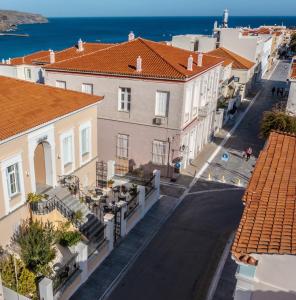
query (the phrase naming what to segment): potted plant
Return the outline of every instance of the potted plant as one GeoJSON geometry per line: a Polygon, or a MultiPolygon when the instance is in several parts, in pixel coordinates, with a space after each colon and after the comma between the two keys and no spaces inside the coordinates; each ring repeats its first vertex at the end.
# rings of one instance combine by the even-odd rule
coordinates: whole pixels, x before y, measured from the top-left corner
{"type": "Polygon", "coordinates": [[[27,202],[29,203],[33,203],[40,202],[43,198],[44,197],[40,194],[34,193],[29,193],[27,197],[27,202]]]}
{"type": "Polygon", "coordinates": [[[138,190],[138,186],[136,184],[132,184],[132,186],[129,190],[129,194],[132,195],[136,195],[138,190]]]}
{"type": "Polygon", "coordinates": [[[114,183],[114,181],[115,180],[111,179],[107,181],[107,184],[108,188],[112,188],[114,183]]]}

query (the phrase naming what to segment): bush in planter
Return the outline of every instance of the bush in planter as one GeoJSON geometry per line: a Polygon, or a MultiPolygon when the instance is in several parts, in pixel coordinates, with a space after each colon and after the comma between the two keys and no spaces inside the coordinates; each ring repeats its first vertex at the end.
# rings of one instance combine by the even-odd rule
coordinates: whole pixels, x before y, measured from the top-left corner
{"type": "Polygon", "coordinates": [[[20,294],[30,298],[31,299],[37,299],[37,295],[36,293],[37,289],[36,282],[36,275],[25,267],[23,262],[21,260],[14,258],[11,254],[1,258],[0,261],[0,271],[3,283],[7,287],[19,293],[20,294]],[[16,283],[16,276],[18,281],[18,289],[16,283]],[[17,274],[14,272],[17,271],[17,274]]]}
{"type": "Polygon", "coordinates": [[[29,193],[27,197],[27,202],[29,203],[33,203],[40,202],[43,198],[44,197],[40,194],[34,193],[29,193]]]}
{"type": "Polygon", "coordinates": [[[76,245],[80,240],[81,242],[81,234],[77,231],[68,231],[60,234],[60,237],[59,242],[62,246],[66,247],[70,247],[76,245]]]}
{"type": "Polygon", "coordinates": [[[39,221],[26,220],[20,225],[19,230],[15,233],[13,237],[13,241],[17,243],[20,247],[21,252],[20,255],[26,267],[33,272],[38,275],[43,275],[48,276],[51,271],[49,264],[55,257],[56,253],[54,247],[56,240],[56,231],[53,224],[49,222],[43,223],[39,221]]]}

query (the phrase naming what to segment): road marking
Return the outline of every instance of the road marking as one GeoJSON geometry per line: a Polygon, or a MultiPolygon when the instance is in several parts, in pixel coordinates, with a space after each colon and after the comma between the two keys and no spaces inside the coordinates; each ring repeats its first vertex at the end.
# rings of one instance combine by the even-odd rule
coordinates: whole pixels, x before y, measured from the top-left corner
{"type": "Polygon", "coordinates": [[[195,195],[199,194],[208,193],[219,192],[230,191],[245,190],[245,188],[243,187],[238,187],[234,188],[230,188],[220,189],[215,189],[207,190],[192,192],[190,192],[186,195],[195,195]]]}

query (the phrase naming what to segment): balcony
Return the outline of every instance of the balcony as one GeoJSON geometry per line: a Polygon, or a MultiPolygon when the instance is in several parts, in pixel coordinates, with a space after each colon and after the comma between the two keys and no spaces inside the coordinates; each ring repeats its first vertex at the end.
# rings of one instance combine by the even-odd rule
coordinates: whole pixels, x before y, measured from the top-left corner
{"type": "Polygon", "coordinates": [[[198,109],[198,116],[201,117],[206,117],[210,114],[212,110],[211,109],[211,105],[212,104],[208,103],[207,104],[203,106],[198,109]]]}

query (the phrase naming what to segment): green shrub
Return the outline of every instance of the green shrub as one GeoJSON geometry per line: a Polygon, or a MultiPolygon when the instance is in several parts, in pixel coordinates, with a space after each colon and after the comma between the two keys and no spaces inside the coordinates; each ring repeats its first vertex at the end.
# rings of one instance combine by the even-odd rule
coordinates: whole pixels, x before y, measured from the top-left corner
{"type": "Polygon", "coordinates": [[[73,220],[74,218],[74,221],[82,221],[83,217],[83,214],[81,210],[79,210],[75,212],[74,216],[73,220]]]}
{"type": "Polygon", "coordinates": [[[43,275],[47,276],[49,270],[48,266],[50,262],[54,259],[56,254],[53,246],[54,246],[56,239],[56,232],[54,227],[52,223],[48,222],[44,223],[37,221],[26,220],[20,225],[19,229],[15,234],[13,238],[14,241],[19,244],[21,251],[21,257],[23,261],[27,268],[33,272],[38,275],[43,275]]]}
{"type": "Polygon", "coordinates": [[[36,275],[25,267],[23,262],[21,260],[17,259],[11,255],[8,255],[0,259],[0,271],[3,283],[7,287],[17,292],[22,295],[23,295],[32,299],[37,299],[36,275]],[[17,283],[15,282],[17,278],[17,283]]]}
{"type": "Polygon", "coordinates": [[[33,203],[40,202],[43,198],[43,196],[39,194],[35,193],[29,193],[27,197],[27,202],[29,203],[33,203]]]}
{"type": "Polygon", "coordinates": [[[69,231],[61,233],[59,242],[62,246],[66,247],[70,247],[76,245],[81,239],[81,234],[77,231],[69,231]]]}
{"type": "Polygon", "coordinates": [[[274,130],[296,134],[296,118],[286,114],[284,111],[276,110],[271,110],[273,111],[268,111],[264,113],[261,125],[260,133],[262,137],[267,138],[272,130],[274,130]]]}

